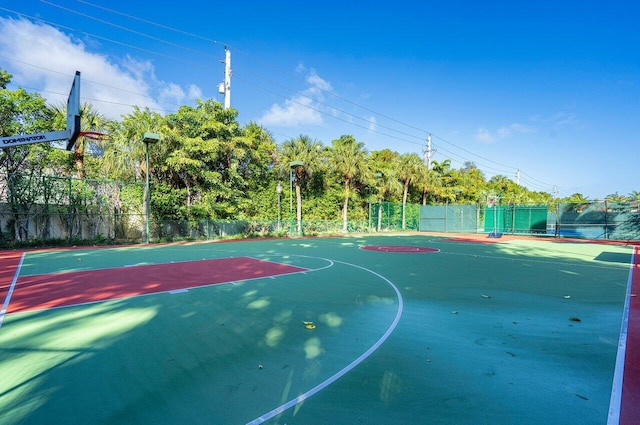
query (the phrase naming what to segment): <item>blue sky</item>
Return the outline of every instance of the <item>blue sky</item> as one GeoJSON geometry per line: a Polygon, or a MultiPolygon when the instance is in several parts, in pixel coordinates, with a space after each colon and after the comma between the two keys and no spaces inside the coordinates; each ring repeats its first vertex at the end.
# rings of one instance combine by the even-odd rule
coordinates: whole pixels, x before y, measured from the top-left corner
{"type": "Polygon", "coordinates": [[[503,1],[481,2],[450,1],[342,2],[259,1],[211,2],[187,0],[171,3],[93,0],[0,0],[0,66],[14,75],[13,86],[39,92],[52,103],[63,102],[76,70],[82,73],[82,98],[108,117],[118,118],[136,105],[164,113],[176,112],[180,105],[193,105],[196,98],[223,100],[217,89],[224,76],[224,45],[230,49],[232,68],[231,103],[241,123],[259,122],[280,142],[304,133],[328,145],[343,134],[352,134],[370,150],[389,148],[400,153],[413,152],[422,155],[428,134],[432,134],[435,161],[450,159],[455,169],[472,160],[489,178],[499,173],[516,181],[519,169],[520,183],[532,190],[552,193],[555,186],[561,198],[577,192],[596,200],[610,194],[640,191],[640,25],[640,5],[632,1],[503,1]]]}

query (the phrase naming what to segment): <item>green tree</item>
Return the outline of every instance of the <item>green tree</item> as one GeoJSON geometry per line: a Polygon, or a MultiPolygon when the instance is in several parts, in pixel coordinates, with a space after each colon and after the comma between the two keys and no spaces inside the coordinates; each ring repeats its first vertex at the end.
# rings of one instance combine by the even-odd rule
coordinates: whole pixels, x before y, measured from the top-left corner
{"type": "MultiPolygon", "coordinates": [[[[264,149],[242,130],[236,121],[237,111],[233,109],[225,109],[218,101],[199,101],[196,107],[183,106],[177,113],[166,117],[165,135],[167,142],[165,148],[170,147],[170,151],[166,152],[166,160],[163,168],[165,183],[174,189],[183,193],[186,199],[186,215],[193,218],[215,217],[228,219],[241,217],[252,201],[245,195],[254,188],[248,181],[257,168],[270,165],[267,163],[260,165],[256,162],[257,155],[265,155],[264,149]]],[[[275,152],[275,145],[270,147],[275,152]]]]}
{"type": "Polygon", "coordinates": [[[372,152],[369,158],[371,170],[374,172],[374,184],[376,189],[378,206],[377,210],[377,221],[376,228],[378,232],[381,231],[383,214],[382,202],[389,201],[401,195],[403,186],[397,175],[397,169],[395,166],[399,160],[399,154],[388,149],[372,152]]]}
{"type": "Polygon", "coordinates": [[[583,195],[579,193],[575,193],[570,196],[566,198],[563,199],[563,202],[567,203],[582,204],[589,203],[589,200],[583,195]]]}
{"type": "Polygon", "coordinates": [[[423,169],[426,167],[419,156],[413,152],[409,154],[404,154],[399,157],[397,163],[397,176],[403,185],[402,208],[402,230],[406,229],[406,206],[410,185],[423,173],[423,169]]]}
{"type": "Polygon", "coordinates": [[[360,179],[365,180],[369,178],[370,170],[368,166],[367,157],[368,153],[363,142],[356,141],[354,137],[349,135],[344,135],[337,139],[332,141],[332,145],[328,150],[328,155],[329,167],[336,173],[342,177],[344,186],[344,200],[342,210],[343,232],[348,231],[348,210],[350,190],[354,179],[360,179]]]}
{"type": "Polygon", "coordinates": [[[285,141],[281,147],[278,160],[278,166],[281,172],[285,175],[292,173],[293,181],[295,185],[296,203],[297,233],[302,234],[302,206],[301,189],[309,180],[313,173],[318,172],[326,167],[325,153],[325,149],[321,142],[312,139],[306,135],[300,135],[299,137],[285,141]],[[290,166],[292,162],[302,163],[302,165],[290,166]]]}
{"type": "Polygon", "coordinates": [[[431,190],[432,195],[435,201],[440,202],[448,202],[453,196],[451,169],[451,159],[446,159],[441,162],[434,160],[431,163],[431,168],[433,175],[432,179],[438,183],[432,187],[431,190]]]}
{"type": "MultiPolygon", "coordinates": [[[[121,122],[110,122],[105,124],[107,133],[109,137],[108,142],[102,145],[102,151],[99,172],[110,179],[134,182],[144,182],[148,165],[146,161],[146,147],[142,140],[144,132],[162,133],[164,126],[164,118],[159,114],[146,109],[134,108],[133,112],[124,116],[121,122]]],[[[162,183],[162,176],[157,172],[152,173],[150,168],[150,180],[156,187],[151,192],[151,204],[149,208],[153,215],[165,218],[164,214],[177,208],[175,204],[164,210],[154,210],[153,205],[162,205],[153,201],[163,193],[157,186],[162,183]]],[[[166,150],[164,140],[149,147],[150,164],[154,164],[154,170],[159,170],[161,161],[166,157],[166,150]]],[[[146,186],[142,186],[146,189],[142,193],[141,204],[128,206],[131,210],[126,212],[141,214],[147,210],[147,201],[146,186]]],[[[118,209],[125,207],[118,203],[114,206],[118,209]]],[[[172,217],[168,213],[166,217],[172,217]]]]}
{"type": "Polygon", "coordinates": [[[605,197],[605,200],[609,202],[616,202],[621,203],[628,202],[629,200],[628,196],[618,194],[616,191],[614,194],[610,194],[605,197]]]}
{"type": "Polygon", "coordinates": [[[483,193],[486,193],[487,189],[487,183],[484,175],[480,169],[476,167],[474,163],[465,164],[464,168],[459,171],[462,178],[461,189],[461,195],[457,202],[476,203],[480,201],[483,193]]]}
{"type": "Polygon", "coordinates": [[[276,193],[277,173],[275,166],[277,159],[277,146],[270,132],[255,123],[250,123],[242,129],[241,136],[243,143],[246,147],[245,152],[239,163],[239,172],[243,180],[243,191],[248,194],[253,194],[252,198],[245,195],[242,214],[248,217],[257,218],[272,218],[276,216],[276,204],[273,200],[276,193]]]}
{"type": "Polygon", "coordinates": [[[441,191],[442,187],[442,182],[441,175],[437,173],[433,170],[426,167],[424,167],[421,171],[420,175],[418,175],[415,181],[416,186],[420,189],[421,195],[421,200],[423,205],[427,205],[427,201],[431,194],[434,194],[441,191]]]}
{"type": "MultiPolygon", "coordinates": [[[[81,134],[78,138],[73,149],[73,161],[77,179],[84,179],[86,175],[85,159],[86,153],[99,154],[102,150],[102,142],[99,138],[95,140],[94,136],[81,134]]],[[[109,126],[109,122],[104,116],[94,109],[92,105],[88,103],[82,103],[80,107],[80,119],[81,133],[92,132],[104,134],[109,126]]],[[[66,104],[59,104],[49,107],[52,113],[57,127],[62,129],[66,127],[66,121],[67,115],[66,104]]]]}
{"type": "MultiPolygon", "coordinates": [[[[50,143],[37,143],[0,149],[0,168],[5,184],[0,184],[0,198],[7,198],[13,216],[10,224],[13,228],[11,238],[22,239],[30,237],[29,220],[29,211],[31,207],[41,196],[40,190],[42,185],[37,184],[34,180],[46,173],[49,165],[49,157],[53,149],[50,143]]],[[[51,131],[53,123],[53,119],[44,99],[40,95],[27,93],[24,89],[10,90],[6,87],[11,82],[12,75],[0,69],[0,136],[10,136],[22,134],[30,134],[51,131]]]]}

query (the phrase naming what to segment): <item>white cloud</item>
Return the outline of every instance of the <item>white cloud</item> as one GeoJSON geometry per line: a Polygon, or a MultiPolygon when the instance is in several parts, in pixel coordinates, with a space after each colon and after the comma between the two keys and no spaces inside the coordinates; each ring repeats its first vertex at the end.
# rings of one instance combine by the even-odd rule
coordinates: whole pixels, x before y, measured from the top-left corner
{"type": "Polygon", "coordinates": [[[257,121],[262,125],[269,125],[287,127],[293,127],[306,124],[311,125],[321,125],[323,122],[320,112],[312,108],[312,100],[301,96],[297,96],[293,98],[285,100],[284,105],[275,104],[257,121]]]}
{"type": "Polygon", "coordinates": [[[479,128],[476,134],[475,138],[479,141],[485,143],[492,143],[496,140],[487,129],[483,128],[479,128]]]}
{"type": "Polygon", "coordinates": [[[371,132],[375,132],[377,129],[377,121],[375,116],[370,116],[372,117],[367,118],[368,124],[368,130],[371,132]]]}
{"type": "Polygon", "coordinates": [[[555,126],[576,125],[578,122],[576,114],[572,112],[558,112],[552,117],[552,121],[555,126]]]}
{"type": "MultiPolygon", "coordinates": [[[[268,111],[263,114],[257,121],[262,125],[268,126],[293,127],[304,125],[323,125],[323,121],[322,114],[326,108],[321,103],[324,99],[325,92],[334,92],[331,84],[319,76],[313,68],[308,69],[300,63],[295,70],[300,73],[306,73],[305,80],[307,87],[301,92],[290,98],[285,100],[282,104],[273,104],[268,111]]],[[[330,110],[333,114],[336,111],[330,110]]]]}
{"type": "Polygon", "coordinates": [[[140,61],[130,57],[120,58],[110,57],[91,51],[85,43],[46,24],[35,23],[25,19],[0,18],[0,35],[12,34],[0,38],[0,66],[13,74],[12,82],[17,85],[40,91],[49,102],[55,104],[65,102],[76,70],[81,71],[81,102],[91,103],[93,107],[107,118],[116,119],[132,111],[132,105],[143,108],[148,107],[159,112],[168,112],[176,110],[181,102],[193,99],[202,92],[196,87],[191,85],[186,91],[174,83],[157,80],[153,63],[149,61],[140,61]]]}
{"type": "Polygon", "coordinates": [[[513,123],[512,125],[500,127],[497,131],[498,138],[505,138],[515,133],[535,133],[536,129],[532,127],[517,123],[513,123]]]}
{"type": "Polygon", "coordinates": [[[497,140],[507,138],[517,133],[521,134],[526,133],[533,133],[537,132],[537,128],[518,123],[514,123],[507,126],[503,126],[497,129],[494,134],[486,128],[479,128],[475,136],[476,140],[485,143],[493,143],[497,140]]]}
{"type": "Polygon", "coordinates": [[[176,84],[170,83],[163,88],[160,93],[159,98],[163,103],[178,103],[182,102],[186,95],[184,90],[180,86],[176,84]]]}
{"type": "Polygon", "coordinates": [[[317,75],[316,71],[313,68],[309,70],[309,74],[306,79],[307,83],[310,85],[309,89],[310,93],[317,94],[321,96],[323,91],[329,92],[333,91],[332,90],[331,84],[317,75]]]}
{"type": "Polygon", "coordinates": [[[190,99],[202,99],[203,97],[203,93],[201,89],[201,88],[194,84],[191,84],[190,86],[189,84],[187,96],[190,99]]]}

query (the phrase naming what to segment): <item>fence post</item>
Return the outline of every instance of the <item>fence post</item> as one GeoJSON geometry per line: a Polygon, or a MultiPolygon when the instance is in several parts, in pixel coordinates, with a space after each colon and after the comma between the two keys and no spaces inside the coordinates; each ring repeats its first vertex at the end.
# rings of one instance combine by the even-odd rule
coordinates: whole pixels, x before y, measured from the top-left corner
{"type": "Polygon", "coordinates": [[[608,225],[607,218],[608,212],[607,201],[605,198],[604,203],[604,236],[605,240],[608,239],[608,225]]]}
{"type": "Polygon", "coordinates": [[[560,203],[556,201],[555,210],[556,213],[555,218],[555,235],[554,235],[557,239],[560,235],[560,228],[559,230],[560,222],[560,203]]]}
{"type": "Polygon", "coordinates": [[[445,221],[444,230],[446,234],[448,231],[448,199],[445,203],[445,221]]]}
{"type": "Polygon", "coordinates": [[[72,179],[70,175],[68,178],[68,239],[69,243],[71,243],[72,237],[72,229],[73,227],[72,222],[73,218],[72,197],[72,179]]]}

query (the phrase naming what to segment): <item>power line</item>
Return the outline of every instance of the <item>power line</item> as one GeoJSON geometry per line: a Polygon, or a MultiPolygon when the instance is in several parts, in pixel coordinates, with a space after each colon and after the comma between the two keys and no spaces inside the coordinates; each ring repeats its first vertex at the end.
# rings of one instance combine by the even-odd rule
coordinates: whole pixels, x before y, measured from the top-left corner
{"type": "Polygon", "coordinates": [[[207,68],[213,68],[209,65],[204,65],[198,62],[189,61],[159,52],[151,50],[115,40],[92,33],[87,32],[79,29],[60,24],[9,9],[0,6],[0,9],[15,14],[19,16],[28,18],[32,20],[43,22],[56,28],[60,28],[79,33],[101,40],[116,44],[128,48],[152,54],[172,60],[183,62],[195,66],[207,68]]]}
{"type": "Polygon", "coordinates": [[[104,10],[108,12],[122,16],[145,23],[178,33],[196,38],[207,41],[217,44],[222,44],[215,40],[195,34],[181,30],[176,28],[161,24],[141,18],[111,9],[82,0],[75,0],[80,3],[81,3],[100,9],[104,10]]]}
{"type": "Polygon", "coordinates": [[[40,0],[41,2],[71,13],[99,22],[103,24],[129,32],[167,45],[195,53],[208,55],[214,57],[212,54],[193,49],[191,48],[156,37],[150,35],[124,26],[118,25],[112,22],[95,17],[51,2],[46,0],[40,0]]]}
{"type": "MultiPolygon", "coordinates": [[[[107,25],[111,26],[169,45],[189,51],[212,56],[211,54],[201,51],[189,48],[185,46],[167,41],[120,25],[79,12],[56,4],[46,0],[40,0],[41,2],[71,13],[88,18],[107,25]]],[[[248,71],[251,74],[281,88],[292,91],[299,96],[310,99],[314,102],[325,106],[335,111],[366,122],[371,122],[367,119],[327,104],[317,99],[310,97],[305,94],[278,83],[269,78],[263,76],[259,74],[248,71]]],[[[102,7],[80,0],[79,2],[103,9],[113,13],[117,13],[130,18],[139,20],[149,24],[156,25],[155,23],[147,20],[135,18],[130,15],[122,14],[113,10],[102,7]]],[[[377,127],[381,127],[418,140],[423,140],[422,137],[403,132],[380,124],[376,124],[377,127]]],[[[323,88],[305,81],[305,83],[311,85],[328,94],[346,101],[346,100],[323,88]]],[[[377,113],[369,109],[369,111],[404,125],[410,126],[394,119],[377,113]]],[[[348,101],[354,105],[367,110],[364,106],[348,101]]],[[[187,35],[194,36],[192,33],[181,32],[187,35]]],[[[179,31],[170,27],[165,27],[173,31],[179,31]]],[[[203,38],[208,41],[217,42],[214,40],[203,38]]],[[[302,106],[308,107],[308,105],[298,103],[302,106]]],[[[348,122],[345,119],[340,121],[348,122]]],[[[239,67],[235,67],[236,72],[239,67]]],[[[418,130],[418,127],[412,127],[418,130]]],[[[362,126],[357,126],[363,128],[362,126]]]]}
{"type": "MultiPolygon", "coordinates": [[[[173,60],[184,62],[199,66],[210,67],[197,62],[187,61],[183,59],[104,37],[77,29],[55,23],[0,7],[0,9],[43,22],[56,27],[68,29],[74,31],[129,48],[153,54],[173,60]]],[[[41,0],[41,2],[57,8],[95,20],[103,24],[112,26],[129,32],[185,50],[211,56],[209,53],[203,52],[190,48],[119,25],[67,8],[45,0],[41,0]]],[[[81,0],[77,0],[78,2],[151,25],[214,43],[220,43],[215,40],[165,25],[97,5],[81,0]]],[[[314,87],[324,93],[381,117],[421,132],[425,130],[372,110],[357,103],[353,102],[309,81],[303,81],[308,85],[314,87]]],[[[294,92],[298,95],[309,99],[313,102],[327,107],[332,110],[366,122],[371,120],[347,112],[280,84],[276,83],[270,79],[249,71],[253,75],[263,79],[269,83],[294,92]]],[[[430,133],[443,142],[482,160],[507,168],[516,169],[516,167],[509,166],[481,156],[459,146],[435,134],[430,133]]],[[[289,101],[324,114],[338,120],[357,127],[372,131],[370,127],[366,127],[332,115],[306,104],[279,94],[277,94],[289,101]]],[[[421,137],[407,133],[376,123],[377,127],[385,128],[393,132],[423,141],[421,137]]],[[[422,144],[389,134],[373,130],[373,132],[405,142],[418,145],[422,144]]],[[[260,86],[252,84],[262,89],[270,91],[260,86]]],[[[462,157],[467,160],[471,159],[462,157]]]]}
{"type": "MultiPolygon", "coordinates": [[[[19,88],[27,89],[37,93],[47,93],[62,96],[68,96],[68,93],[58,92],[50,90],[36,88],[17,84],[17,83],[12,82],[7,85],[12,86],[19,88]]],[[[139,105],[135,105],[119,102],[98,99],[84,96],[80,96],[82,100],[115,105],[126,106],[134,108],[139,105]]],[[[171,111],[164,108],[160,108],[146,107],[150,110],[161,111],[166,113],[171,111]]]]}
{"type": "MultiPolygon", "coordinates": [[[[131,94],[142,97],[148,98],[156,102],[155,98],[149,95],[125,89],[119,87],[90,80],[86,78],[82,80],[84,84],[88,83],[131,94]]],[[[40,69],[44,71],[61,75],[68,76],[68,74],[66,73],[43,67],[5,56],[6,55],[0,55],[1,58],[20,63],[24,65],[40,69]]],[[[31,90],[40,93],[48,93],[63,96],[68,96],[68,93],[63,93],[21,85],[14,81],[9,84],[17,87],[31,90]]],[[[110,104],[133,107],[137,106],[137,105],[91,98],[85,96],[81,96],[85,101],[89,100],[102,103],[110,104]]],[[[148,107],[150,110],[161,111],[166,113],[175,112],[165,108],[158,108],[148,107]]],[[[172,104],[172,106],[178,108],[182,105],[172,104]]]]}
{"type": "MultiPolygon", "coordinates": [[[[270,62],[260,61],[261,63],[266,64],[286,75],[304,83],[310,85],[324,93],[381,117],[421,132],[427,132],[431,134],[442,141],[481,159],[515,170],[517,167],[501,164],[490,159],[481,156],[462,148],[451,142],[429,131],[401,121],[394,118],[378,112],[338,95],[332,91],[327,90],[323,87],[300,79],[296,76],[278,68],[273,66],[270,62]]],[[[215,40],[158,23],[145,19],[140,18],[111,9],[94,4],[84,0],[76,0],[77,2],[101,9],[119,15],[178,33],[214,43],[220,43],[215,40]]],[[[271,83],[292,91],[297,94],[306,97],[307,96],[285,86],[280,85],[276,83],[269,78],[263,77],[258,73],[250,73],[271,83]]],[[[423,138],[393,129],[377,124],[378,126],[389,129],[416,139],[423,140],[423,138]]],[[[366,118],[360,117],[346,112],[334,107],[329,106],[330,108],[361,120],[368,121],[366,118]]],[[[39,0],[45,3],[55,5],[46,0],[39,0]]],[[[238,48],[238,51],[245,53],[248,57],[250,55],[238,48]]],[[[325,104],[315,99],[311,99],[318,103],[325,104]]],[[[236,50],[235,46],[229,46],[233,48],[236,50]]],[[[224,44],[229,45],[229,43],[224,44]]]]}

